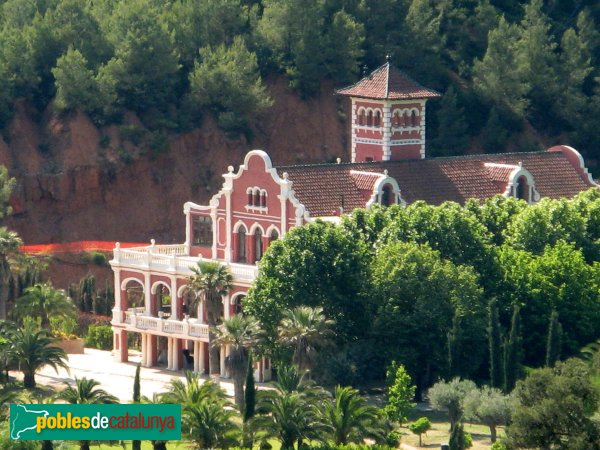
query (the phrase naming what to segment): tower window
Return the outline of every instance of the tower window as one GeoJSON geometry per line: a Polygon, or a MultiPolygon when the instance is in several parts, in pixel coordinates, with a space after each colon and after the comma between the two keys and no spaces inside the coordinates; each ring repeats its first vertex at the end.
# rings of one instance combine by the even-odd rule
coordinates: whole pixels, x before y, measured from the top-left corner
{"type": "Polygon", "coordinates": [[[213,242],[213,235],[212,220],[210,216],[198,216],[194,217],[192,227],[193,233],[193,245],[202,246],[212,246],[213,242]]]}
{"type": "Polygon", "coordinates": [[[417,116],[415,111],[413,109],[411,116],[411,125],[413,126],[417,126],[417,116]]]}
{"type": "Polygon", "coordinates": [[[380,111],[376,111],[374,121],[374,126],[379,127],[381,124],[381,113],[380,111]]]}
{"type": "Polygon", "coordinates": [[[361,109],[358,114],[358,124],[360,125],[364,125],[365,123],[365,110],[363,109],[361,109]]]}
{"type": "Polygon", "coordinates": [[[373,126],[373,111],[369,110],[367,114],[367,126],[373,126]]]}

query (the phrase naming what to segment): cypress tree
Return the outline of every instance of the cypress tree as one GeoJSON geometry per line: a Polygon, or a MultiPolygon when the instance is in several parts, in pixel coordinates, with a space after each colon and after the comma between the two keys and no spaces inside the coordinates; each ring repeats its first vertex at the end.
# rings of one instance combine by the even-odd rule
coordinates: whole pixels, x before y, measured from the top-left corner
{"type": "Polygon", "coordinates": [[[246,422],[253,417],[255,412],[256,394],[254,374],[252,357],[251,353],[248,358],[248,367],[244,394],[245,398],[244,405],[244,412],[243,416],[244,422],[246,422]]]}
{"type": "Polygon", "coordinates": [[[522,348],[522,339],[520,329],[520,307],[515,304],[511,323],[511,327],[509,336],[505,343],[504,350],[504,389],[507,393],[513,390],[521,372],[522,348]]]}
{"type": "Polygon", "coordinates": [[[546,366],[553,367],[560,356],[562,344],[562,334],[563,332],[562,327],[558,319],[558,312],[554,309],[550,317],[546,351],[546,366]]]}
{"type": "Polygon", "coordinates": [[[499,388],[502,386],[502,364],[501,341],[501,334],[498,309],[497,300],[494,298],[490,300],[488,310],[488,325],[487,329],[488,337],[489,354],[490,374],[490,383],[492,387],[499,388]]]}
{"type": "Polygon", "coordinates": [[[465,444],[464,431],[462,423],[460,423],[455,426],[450,435],[449,442],[449,450],[465,450],[465,444]]]}
{"type": "MultiPolygon", "coordinates": [[[[140,364],[137,364],[136,371],[134,380],[133,395],[133,403],[139,403],[141,399],[140,384],[140,364]]],[[[132,440],[132,450],[141,450],[141,441],[137,440],[132,440]]]]}
{"type": "Polygon", "coordinates": [[[450,378],[457,376],[461,376],[460,370],[462,366],[460,359],[460,355],[462,335],[462,316],[458,313],[454,315],[452,327],[448,334],[448,373],[450,378]]]}

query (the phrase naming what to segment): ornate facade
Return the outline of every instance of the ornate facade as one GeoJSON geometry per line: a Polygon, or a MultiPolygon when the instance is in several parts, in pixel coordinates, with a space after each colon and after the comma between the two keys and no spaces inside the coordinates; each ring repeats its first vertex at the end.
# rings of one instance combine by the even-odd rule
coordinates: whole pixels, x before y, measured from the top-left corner
{"type": "MultiPolygon", "coordinates": [[[[186,241],[179,245],[156,245],[153,240],[149,246],[124,249],[117,244],[111,264],[115,280],[115,305],[113,310],[114,352],[120,361],[128,361],[128,336],[133,333],[141,338],[143,366],[163,365],[176,371],[184,367],[203,373],[208,370],[208,330],[203,304],[194,311],[186,280],[199,259],[217,261],[228,266],[234,276],[235,286],[223,301],[223,318],[227,319],[241,310],[244,297],[257,275],[257,264],[271,242],[284,236],[293,227],[312,222],[318,218],[335,221],[342,214],[356,208],[369,208],[374,202],[385,205],[410,203],[419,200],[434,204],[449,200],[461,203],[470,198],[485,199],[498,194],[517,197],[533,203],[544,197],[570,197],[595,185],[580,154],[568,146],[553,147],[545,152],[479,155],[449,158],[425,158],[425,101],[440,94],[421,86],[388,63],[354,85],[336,92],[352,99],[351,162],[341,163],[274,167],[269,156],[262,150],[249,151],[239,169],[229,166],[222,187],[206,206],[188,202],[184,206],[186,241]]],[[[270,363],[264,359],[256,365],[257,380],[270,379],[270,363]]],[[[225,359],[229,349],[221,347],[221,375],[226,376],[225,359]]]]}

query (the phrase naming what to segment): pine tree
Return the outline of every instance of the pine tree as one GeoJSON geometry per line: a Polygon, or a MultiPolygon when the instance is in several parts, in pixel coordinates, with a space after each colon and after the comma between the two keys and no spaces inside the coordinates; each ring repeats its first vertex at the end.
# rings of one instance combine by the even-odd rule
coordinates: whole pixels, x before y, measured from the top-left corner
{"type": "MultiPolygon", "coordinates": [[[[141,367],[139,363],[136,368],[136,371],[134,379],[133,394],[133,403],[139,403],[141,399],[140,384],[140,373],[141,367]]],[[[141,441],[137,440],[132,440],[132,450],[141,450],[141,441]]]]}
{"type": "MultiPolygon", "coordinates": [[[[551,32],[550,20],[543,11],[543,0],[533,0],[524,7],[525,13],[520,25],[521,31],[520,38],[516,46],[515,60],[511,66],[529,85],[528,97],[530,102],[530,110],[529,115],[539,120],[547,117],[559,92],[558,81],[555,68],[557,57],[555,52],[557,45],[551,32]]],[[[546,124],[547,120],[540,123],[546,124]]]]}
{"type": "Polygon", "coordinates": [[[497,300],[494,298],[490,300],[488,310],[488,327],[487,327],[489,351],[490,375],[490,383],[492,387],[500,388],[502,384],[502,363],[501,340],[501,334],[498,309],[497,300]]]}
{"type": "Polygon", "coordinates": [[[546,366],[550,367],[554,367],[555,363],[559,360],[562,346],[562,336],[563,332],[562,327],[558,319],[558,313],[555,309],[550,316],[547,341],[546,356],[546,366]]]}
{"type": "Polygon", "coordinates": [[[481,133],[481,139],[484,150],[488,153],[502,153],[506,147],[509,137],[509,133],[504,123],[502,122],[500,113],[497,107],[492,107],[487,121],[481,133]]]}
{"type": "Polygon", "coordinates": [[[516,50],[516,45],[520,35],[520,31],[516,26],[509,23],[502,17],[497,28],[489,32],[487,49],[483,59],[475,61],[473,68],[475,85],[486,98],[495,103],[499,104],[521,118],[528,103],[526,96],[529,89],[527,81],[515,70],[514,65],[516,50]]]}
{"type": "Polygon", "coordinates": [[[438,124],[437,136],[432,145],[433,154],[444,156],[453,155],[464,153],[469,144],[468,127],[465,117],[465,112],[463,108],[459,106],[458,97],[455,89],[451,86],[442,98],[437,113],[439,126],[438,124]]]}
{"type": "Polygon", "coordinates": [[[505,343],[504,350],[504,389],[506,393],[511,392],[514,388],[517,380],[521,373],[521,364],[523,352],[522,349],[522,340],[520,328],[520,307],[516,304],[514,307],[509,336],[505,343]]]}

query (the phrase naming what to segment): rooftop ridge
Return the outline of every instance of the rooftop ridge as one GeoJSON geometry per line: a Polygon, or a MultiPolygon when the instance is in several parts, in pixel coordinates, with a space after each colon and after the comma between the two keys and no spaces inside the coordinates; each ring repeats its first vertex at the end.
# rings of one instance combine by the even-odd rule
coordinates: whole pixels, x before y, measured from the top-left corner
{"type": "Polygon", "coordinates": [[[349,162],[351,161],[336,163],[338,162],[315,163],[279,165],[275,165],[274,168],[280,170],[292,168],[319,167],[336,167],[343,166],[347,167],[356,166],[377,166],[393,164],[402,164],[413,163],[417,161],[435,161],[470,160],[474,160],[483,158],[523,156],[536,155],[562,155],[562,152],[534,151],[532,152],[518,152],[496,153],[485,153],[470,155],[462,155],[439,157],[427,157],[422,159],[385,161],[355,162],[349,162]]]}

